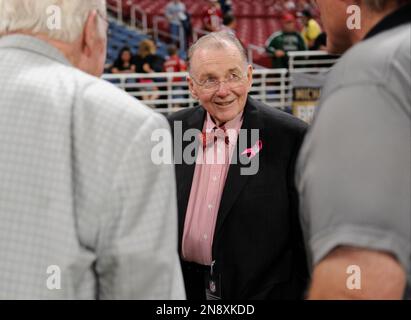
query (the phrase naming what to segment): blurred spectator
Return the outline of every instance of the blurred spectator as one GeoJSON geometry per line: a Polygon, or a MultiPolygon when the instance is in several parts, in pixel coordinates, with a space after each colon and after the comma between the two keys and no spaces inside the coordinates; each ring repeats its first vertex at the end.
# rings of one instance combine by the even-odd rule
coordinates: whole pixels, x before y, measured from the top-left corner
{"type": "Polygon", "coordinates": [[[163,69],[164,59],[157,55],[156,54],[157,49],[155,43],[150,39],[146,39],[140,42],[139,47],[137,54],[133,59],[133,63],[136,65],[136,69],[137,73],[157,72],[161,72],[163,69]]]}
{"type": "Polygon", "coordinates": [[[225,31],[231,33],[235,36],[236,21],[235,17],[231,14],[225,14],[223,20],[223,24],[221,28],[221,31],[225,31]]]}
{"type": "Polygon", "coordinates": [[[136,65],[135,65],[131,62],[132,58],[132,53],[130,48],[126,46],[121,49],[118,56],[110,70],[112,74],[127,73],[135,73],[136,71],[136,65]]]}
{"type": "Polygon", "coordinates": [[[316,50],[327,51],[327,36],[325,32],[322,32],[316,39],[312,48],[312,50],[316,50]]]}
{"type": "MultiPolygon", "coordinates": [[[[178,55],[178,50],[176,46],[171,44],[168,48],[168,52],[169,58],[164,62],[164,66],[163,68],[164,72],[183,72],[187,70],[187,66],[185,61],[181,59],[178,55]]],[[[180,77],[174,77],[171,82],[180,82],[184,81],[184,78],[180,77]]],[[[172,98],[175,99],[185,98],[185,96],[180,94],[181,95],[173,95],[172,98]]],[[[180,86],[176,85],[178,86],[173,86],[173,90],[181,90],[185,89],[180,85],[180,86]]],[[[179,107],[181,105],[176,104],[172,105],[175,107],[179,107]]]]}
{"type": "Polygon", "coordinates": [[[219,1],[223,16],[225,16],[227,14],[232,14],[232,1],[230,0],[219,0],[219,1]]]}
{"type": "Polygon", "coordinates": [[[313,13],[317,13],[318,11],[315,1],[316,0],[275,0],[272,6],[272,10],[278,17],[282,17],[280,16],[285,13],[290,13],[295,15],[299,12],[301,12],[305,10],[308,10],[313,13]]]}
{"type": "Polygon", "coordinates": [[[291,0],[287,0],[284,4],[284,9],[289,12],[295,12],[296,10],[296,6],[295,1],[291,0]]]}
{"type": "Polygon", "coordinates": [[[303,11],[301,15],[301,19],[304,26],[301,34],[302,34],[304,40],[306,44],[309,49],[313,49],[312,48],[316,39],[321,33],[321,28],[317,21],[313,18],[311,13],[310,10],[303,10],[303,11]]]}
{"type": "MultiPolygon", "coordinates": [[[[187,70],[186,62],[178,56],[178,50],[176,46],[174,45],[169,45],[167,50],[169,55],[168,59],[164,62],[163,70],[166,72],[182,72],[187,70]]],[[[182,81],[182,78],[174,78],[173,81],[182,81]]]]}
{"type": "MultiPolygon", "coordinates": [[[[165,9],[165,15],[169,21],[170,29],[170,33],[172,38],[172,42],[176,43],[180,43],[180,30],[183,34],[181,36],[185,37],[184,32],[184,28],[183,21],[187,20],[185,4],[178,0],[171,0],[167,5],[165,9]]],[[[185,41],[183,39],[183,44],[185,41]]]]}
{"type": "Polygon", "coordinates": [[[184,48],[179,48],[184,52],[186,52],[188,47],[189,47],[190,39],[192,35],[192,27],[191,16],[189,12],[187,10],[185,13],[186,19],[181,21],[183,22],[182,23],[184,31],[184,48]]]}
{"type": "Polygon", "coordinates": [[[222,25],[222,22],[223,16],[220,4],[217,0],[208,0],[207,6],[204,9],[202,15],[202,20],[204,29],[210,32],[219,31],[222,25]]]}
{"type": "MultiPolygon", "coordinates": [[[[150,39],[146,39],[140,42],[138,52],[136,57],[134,57],[133,62],[136,66],[136,73],[148,73],[161,72],[163,69],[164,60],[156,54],[156,46],[154,42],[150,39]]],[[[159,95],[156,91],[158,91],[158,87],[153,85],[147,87],[141,90],[147,92],[142,97],[143,100],[153,100],[158,99],[159,95]]],[[[148,84],[155,82],[151,79],[144,78],[146,79],[140,79],[138,82],[148,84]]]]}
{"type": "Polygon", "coordinates": [[[275,3],[274,1],[273,8],[274,13],[275,11],[276,16],[280,14],[282,11],[283,13],[283,5],[280,1],[276,1],[275,3]]]}
{"type": "Polygon", "coordinates": [[[310,10],[308,11],[313,12],[314,9],[317,8],[316,3],[315,5],[315,0],[300,0],[296,3],[297,5],[297,10],[301,12],[305,10],[310,10]]]}
{"type": "Polygon", "coordinates": [[[295,27],[296,20],[294,16],[288,13],[283,15],[282,22],[282,31],[276,32],[269,37],[266,43],[266,48],[268,53],[272,55],[272,68],[288,68],[288,58],[287,53],[291,51],[301,51],[306,50],[306,46],[302,37],[296,30],[296,25],[295,27]]]}

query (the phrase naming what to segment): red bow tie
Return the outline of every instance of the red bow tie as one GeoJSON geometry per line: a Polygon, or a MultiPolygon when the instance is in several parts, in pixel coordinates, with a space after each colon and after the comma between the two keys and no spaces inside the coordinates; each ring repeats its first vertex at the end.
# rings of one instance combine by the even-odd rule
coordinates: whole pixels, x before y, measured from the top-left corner
{"type": "Polygon", "coordinates": [[[200,136],[200,143],[202,144],[203,148],[204,149],[214,143],[219,139],[224,140],[225,144],[228,145],[229,143],[229,136],[227,135],[225,127],[221,127],[221,128],[214,127],[212,131],[210,132],[202,132],[200,136]]]}

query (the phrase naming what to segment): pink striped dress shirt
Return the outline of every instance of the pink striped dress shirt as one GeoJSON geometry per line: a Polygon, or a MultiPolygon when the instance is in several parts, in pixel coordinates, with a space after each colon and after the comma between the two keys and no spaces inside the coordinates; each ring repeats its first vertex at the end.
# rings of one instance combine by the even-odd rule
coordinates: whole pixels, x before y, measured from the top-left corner
{"type": "Polygon", "coordinates": [[[231,159],[232,154],[236,145],[239,131],[241,127],[243,119],[243,113],[241,113],[218,129],[208,112],[203,127],[203,132],[214,134],[215,138],[211,139],[211,143],[200,143],[198,155],[186,214],[182,243],[182,254],[184,260],[197,263],[203,265],[211,265],[212,261],[212,247],[215,227],[221,199],[231,159]],[[228,141],[224,138],[228,135],[228,141]]]}

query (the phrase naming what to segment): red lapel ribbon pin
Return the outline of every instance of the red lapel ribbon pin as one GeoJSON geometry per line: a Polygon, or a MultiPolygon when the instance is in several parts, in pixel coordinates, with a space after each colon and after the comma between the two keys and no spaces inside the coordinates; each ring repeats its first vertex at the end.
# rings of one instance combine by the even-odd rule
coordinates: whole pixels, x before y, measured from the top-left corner
{"type": "Polygon", "coordinates": [[[248,148],[244,150],[241,154],[242,155],[247,155],[250,159],[256,156],[262,149],[262,147],[263,145],[261,140],[258,140],[252,148],[248,148]]]}

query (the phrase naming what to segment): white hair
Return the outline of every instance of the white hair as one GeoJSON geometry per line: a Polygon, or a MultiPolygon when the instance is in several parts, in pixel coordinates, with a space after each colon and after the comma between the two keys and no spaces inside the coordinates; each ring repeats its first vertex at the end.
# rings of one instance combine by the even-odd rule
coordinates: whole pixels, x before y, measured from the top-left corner
{"type": "Polygon", "coordinates": [[[205,35],[200,38],[189,48],[188,55],[188,68],[190,72],[192,59],[196,50],[200,48],[226,49],[227,44],[231,44],[235,46],[239,52],[244,63],[247,65],[248,63],[246,50],[240,41],[233,33],[225,31],[218,31],[216,32],[212,32],[205,35]]]}
{"type": "Polygon", "coordinates": [[[73,42],[80,36],[83,31],[88,16],[91,10],[96,10],[102,15],[106,16],[106,1],[102,0],[0,0],[0,35],[5,34],[24,31],[36,34],[46,34],[49,38],[66,42],[73,42]],[[55,20],[60,18],[60,22],[55,20]]]}

